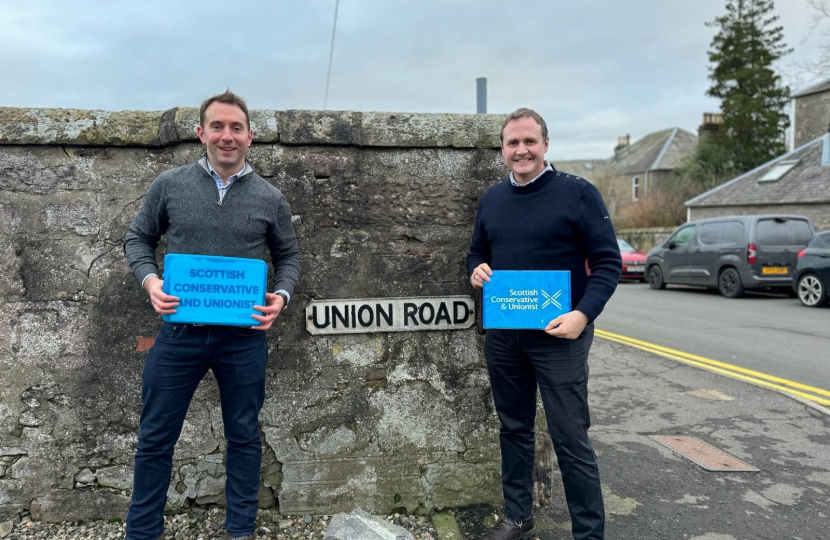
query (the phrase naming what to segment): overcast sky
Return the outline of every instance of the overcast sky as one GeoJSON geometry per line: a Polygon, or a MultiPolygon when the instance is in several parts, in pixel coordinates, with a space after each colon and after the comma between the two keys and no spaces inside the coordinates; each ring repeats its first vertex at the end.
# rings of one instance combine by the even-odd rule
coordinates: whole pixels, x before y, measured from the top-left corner
{"type": "MultiPolygon", "coordinates": [[[[709,84],[707,52],[715,31],[704,24],[724,12],[725,0],[571,0],[511,2],[507,0],[340,0],[328,108],[349,110],[475,113],[477,76],[488,78],[488,113],[506,113],[523,106],[538,110],[550,127],[552,159],[609,158],[618,135],[630,134],[633,142],[647,133],[676,126],[695,132],[704,111],[718,111],[719,102],[704,95],[709,84]]],[[[197,106],[201,100],[228,87],[248,100],[251,108],[322,109],[336,0],[137,1],[0,0],[0,106],[76,108],[114,110],[162,110],[177,106],[197,106]]],[[[785,29],[787,44],[795,49],[784,64],[809,60],[818,54],[823,26],[811,33],[811,13],[806,0],[776,0],[776,10],[785,29]]]]}

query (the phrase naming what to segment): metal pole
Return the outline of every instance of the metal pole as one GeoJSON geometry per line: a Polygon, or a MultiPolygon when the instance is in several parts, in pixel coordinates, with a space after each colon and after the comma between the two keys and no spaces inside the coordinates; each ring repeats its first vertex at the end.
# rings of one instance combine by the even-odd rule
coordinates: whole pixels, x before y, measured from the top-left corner
{"type": "Polygon", "coordinates": [[[330,49],[330,53],[328,66],[324,100],[323,110],[327,110],[327,103],[329,91],[334,47],[336,31],[338,10],[339,6],[339,0],[335,0],[335,8],[333,25],[330,49]]]}
{"type": "Polygon", "coordinates": [[[477,88],[477,114],[487,114],[487,78],[476,78],[477,88]]]}

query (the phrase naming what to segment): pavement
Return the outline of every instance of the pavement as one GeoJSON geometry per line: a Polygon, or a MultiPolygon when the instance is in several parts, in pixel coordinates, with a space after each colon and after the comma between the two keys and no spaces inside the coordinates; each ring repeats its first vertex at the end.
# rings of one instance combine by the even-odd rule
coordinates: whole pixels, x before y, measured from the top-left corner
{"type": "MultiPolygon", "coordinates": [[[[606,539],[775,540],[811,540],[830,539],[830,410],[817,404],[597,337],[591,350],[589,391],[592,421],[591,435],[600,465],[607,520],[606,539]],[[650,438],[654,435],[692,436],[756,468],[758,472],[711,472],[650,438]]],[[[555,478],[550,506],[534,510],[539,540],[571,539],[570,521],[560,480],[555,478]]],[[[480,539],[488,515],[492,515],[493,508],[461,509],[456,516],[464,540],[480,539]]],[[[827,380],[815,382],[826,387],[827,380]]],[[[824,358],[830,363],[830,350],[824,358]]]]}

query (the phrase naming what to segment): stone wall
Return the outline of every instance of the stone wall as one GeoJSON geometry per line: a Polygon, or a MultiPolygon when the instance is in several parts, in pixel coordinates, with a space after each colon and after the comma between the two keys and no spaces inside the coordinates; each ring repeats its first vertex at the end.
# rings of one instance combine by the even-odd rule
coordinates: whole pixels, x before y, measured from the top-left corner
{"type": "Polygon", "coordinates": [[[796,98],[795,101],[794,147],[796,148],[821,136],[828,132],[828,125],[830,125],[830,91],[825,91],[796,98]]]}
{"type": "Polygon", "coordinates": [[[814,204],[790,204],[768,205],[740,206],[708,207],[690,207],[690,220],[694,220],[713,217],[736,215],[765,214],[793,214],[806,216],[810,218],[816,231],[823,231],[830,230],[830,203],[818,203],[814,204]]]}
{"type": "Polygon", "coordinates": [[[623,239],[633,247],[642,252],[647,253],[654,247],[663,243],[671,234],[677,228],[634,228],[630,229],[620,229],[616,231],[618,237],[623,239]]]}
{"type": "MultiPolygon", "coordinates": [[[[290,306],[270,332],[267,396],[261,419],[264,447],[261,503],[288,513],[332,513],[357,507],[382,512],[405,506],[407,511],[497,501],[500,496],[498,428],[476,330],[383,333],[346,336],[312,336],[305,330],[304,307],[312,299],[472,294],[463,267],[478,198],[484,189],[505,175],[497,152],[500,116],[257,110],[251,113],[256,142],[248,155],[255,170],[283,191],[291,205],[302,256],[303,274],[290,306]]],[[[122,239],[152,179],[163,170],[195,160],[202,152],[194,133],[198,110],[180,108],[162,112],[0,109],[0,443],[0,518],[29,507],[33,516],[48,520],[123,517],[128,504],[139,415],[142,365],[160,323],[141,288],[130,275],[122,250],[122,239]]],[[[222,424],[215,381],[208,375],[193,401],[174,458],[174,476],[169,495],[169,507],[223,502],[224,469],[222,424]]]]}

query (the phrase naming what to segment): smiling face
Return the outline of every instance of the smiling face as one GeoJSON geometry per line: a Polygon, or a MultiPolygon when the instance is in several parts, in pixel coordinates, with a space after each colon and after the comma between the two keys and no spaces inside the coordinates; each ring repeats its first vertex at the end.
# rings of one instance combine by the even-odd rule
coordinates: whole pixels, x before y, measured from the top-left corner
{"type": "Polygon", "coordinates": [[[544,156],[548,149],[549,140],[542,137],[542,127],[531,117],[527,116],[512,120],[505,125],[503,132],[502,153],[506,165],[513,173],[516,182],[523,184],[537,176],[542,172],[545,166],[544,156]]]}
{"type": "Polygon", "coordinates": [[[197,133],[201,141],[206,147],[208,160],[213,168],[225,179],[241,170],[243,166],[246,153],[252,142],[253,133],[249,126],[244,112],[239,106],[216,101],[212,103],[205,109],[203,125],[197,127],[197,133]]]}

